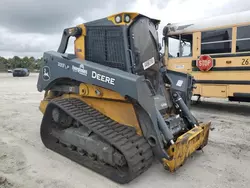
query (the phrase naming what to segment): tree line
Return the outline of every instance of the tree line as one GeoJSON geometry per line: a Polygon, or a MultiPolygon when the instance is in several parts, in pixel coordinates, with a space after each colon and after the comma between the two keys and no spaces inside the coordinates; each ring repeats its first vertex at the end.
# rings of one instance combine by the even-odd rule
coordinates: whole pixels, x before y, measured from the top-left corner
{"type": "Polygon", "coordinates": [[[5,58],[0,56],[0,70],[3,71],[10,69],[21,68],[27,68],[31,70],[31,71],[38,70],[40,69],[42,61],[42,58],[27,57],[27,56],[22,58],[17,56],[15,56],[11,58],[5,58]]]}

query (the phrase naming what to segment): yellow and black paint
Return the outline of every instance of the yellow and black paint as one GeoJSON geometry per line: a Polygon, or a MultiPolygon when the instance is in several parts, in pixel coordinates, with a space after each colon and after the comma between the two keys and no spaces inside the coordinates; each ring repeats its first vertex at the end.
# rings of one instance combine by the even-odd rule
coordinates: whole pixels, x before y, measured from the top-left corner
{"type": "MultiPolygon", "coordinates": [[[[59,96],[54,95],[54,92],[48,91],[40,104],[40,110],[45,113],[48,104],[52,99],[59,98],[77,98],[81,100],[108,117],[117,122],[124,125],[131,126],[135,128],[138,135],[143,135],[143,132],[138,121],[136,112],[132,103],[123,96],[116,92],[100,87],[96,86],[86,83],[81,83],[79,87],[79,91],[75,93],[69,94],[63,94],[59,96]]],[[[205,145],[207,141],[208,137],[209,124],[203,125],[199,128],[195,128],[177,138],[176,143],[169,148],[165,148],[166,152],[174,159],[170,160],[164,159],[163,160],[164,165],[168,166],[169,170],[172,171],[180,166],[188,156],[199,148],[205,145]]],[[[62,45],[60,49],[60,46],[58,52],[64,53],[67,42],[69,37],[72,36],[76,37],[75,44],[75,53],[77,57],[81,59],[85,59],[85,38],[87,34],[87,28],[92,25],[93,26],[97,22],[103,21],[103,25],[108,26],[124,26],[129,25],[141,14],[135,13],[129,13],[125,12],[123,13],[115,14],[103,19],[98,20],[91,23],[82,24],[75,27],[66,29],[63,36],[64,37],[61,43],[62,45]],[[130,19],[126,19],[126,15],[130,15],[130,19]],[[120,16],[121,20],[117,20],[117,16],[120,16]]]]}
{"type": "Polygon", "coordinates": [[[110,21],[115,25],[128,25],[132,23],[135,18],[139,15],[140,15],[139,13],[127,12],[123,12],[121,13],[115,14],[108,17],[106,18],[110,21]]]}
{"type": "MultiPolygon", "coordinates": [[[[71,35],[72,36],[76,38],[74,42],[74,48],[76,56],[81,59],[85,59],[85,39],[87,32],[87,28],[90,26],[95,26],[96,23],[100,24],[104,26],[128,26],[132,24],[138,17],[147,17],[143,15],[136,12],[122,12],[120,13],[114,14],[104,18],[89,22],[77,25],[76,27],[69,28],[64,30],[64,33],[61,42],[61,44],[58,51],[62,53],[65,52],[66,46],[68,43],[68,39],[71,35]]],[[[161,20],[152,19],[150,18],[153,22],[159,24],[161,20]]]]}
{"type": "Polygon", "coordinates": [[[163,163],[166,169],[172,172],[176,171],[178,168],[184,164],[187,158],[197,150],[202,148],[207,145],[209,135],[209,131],[211,123],[210,121],[209,123],[205,124],[200,124],[199,126],[195,127],[189,131],[178,137],[174,145],[171,145],[167,150],[167,152],[172,159],[171,160],[165,159],[163,159],[163,163]]]}
{"type": "MultiPolygon", "coordinates": [[[[170,70],[191,74],[196,81],[196,89],[194,89],[193,94],[199,96],[204,97],[227,98],[231,100],[250,102],[250,78],[249,74],[250,70],[250,51],[242,52],[237,52],[237,31],[239,26],[249,25],[250,23],[244,23],[246,24],[234,25],[226,25],[218,27],[211,27],[206,29],[200,30],[196,30],[191,32],[183,33],[178,34],[185,35],[192,35],[192,50],[192,55],[188,57],[178,57],[172,58],[168,56],[168,46],[165,47],[165,62],[167,62],[166,66],[170,70]],[[201,35],[203,31],[218,30],[224,28],[232,28],[232,33],[231,48],[230,52],[226,53],[220,53],[206,54],[210,56],[216,64],[208,71],[200,71],[196,66],[196,62],[201,54],[202,37],[201,35]]],[[[171,35],[165,35],[166,38],[171,38],[171,35]]]]}
{"type": "MultiPolygon", "coordinates": [[[[138,135],[143,135],[143,133],[138,120],[136,114],[133,104],[126,100],[126,98],[118,93],[104,88],[84,83],[79,85],[79,90],[78,94],[64,94],[61,96],[59,98],[77,98],[81,100],[111,119],[121,124],[134,127],[138,135]]],[[[187,158],[198,149],[202,148],[207,144],[208,140],[209,133],[210,123],[206,124],[201,124],[180,136],[176,139],[175,143],[168,148],[164,148],[168,154],[172,158],[171,160],[163,158],[162,161],[165,168],[170,171],[173,172],[181,166],[182,166],[187,158]]],[[[41,101],[40,110],[44,113],[46,109],[48,103],[51,99],[59,97],[53,96],[53,92],[48,92],[43,101],[41,101]]]]}
{"type": "Polygon", "coordinates": [[[85,40],[86,32],[86,28],[84,24],[81,24],[76,27],[82,28],[81,29],[81,35],[76,38],[74,42],[74,46],[75,54],[78,58],[83,59],[85,59],[85,40]]]}
{"type": "MultiPolygon", "coordinates": [[[[81,100],[108,117],[117,122],[125,125],[135,127],[137,134],[142,135],[142,131],[139,125],[133,104],[128,101],[122,96],[118,93],[104,88],[88,84],[82,83],[79,87],[79,94],[65,94],[59,97],[60,98],[77,98],[81,100]]],[[[55,96],[53,96],[53,92],[47,92],[49,93],[45,96],[44,100],[41,101],[40,105],[40,109],[42,113],[44,113],[46,109],[47,105],[50,100],[54,98],[59,98],[55,96]]]]}

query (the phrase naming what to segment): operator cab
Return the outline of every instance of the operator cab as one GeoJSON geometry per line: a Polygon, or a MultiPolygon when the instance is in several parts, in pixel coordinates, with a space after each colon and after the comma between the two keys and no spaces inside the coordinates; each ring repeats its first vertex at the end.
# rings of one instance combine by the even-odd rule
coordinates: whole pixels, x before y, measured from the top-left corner
{"type": "Polygon", "coordinates": [[[116,68],[139,75],[143,75],[147,79],[156,91],[158,87],[159,67],[160,56],[159,51],[158,36],[157,29],[160,22],[159,20],[149,18],[143,15],[136,13],[129,13],[125,12],[110,16],[110,17],[90,22],[84,24],[86,28],[85,55],[85,59],[91,61],[96,62],[109,67],[116,68]]]}

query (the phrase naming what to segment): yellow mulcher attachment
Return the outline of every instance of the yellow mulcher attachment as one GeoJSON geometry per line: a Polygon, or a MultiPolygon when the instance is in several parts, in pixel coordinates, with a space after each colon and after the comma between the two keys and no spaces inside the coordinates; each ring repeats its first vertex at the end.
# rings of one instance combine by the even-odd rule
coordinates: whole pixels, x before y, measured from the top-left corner
{"type": "Polygon", "coordinates": [[[209,132],[210,123],[199,123],[188,108],[193,88],[193,79],[190,75],[167,70],[164,65],[158,41],[157,27],[160,21],[137,13],[124,12],[101,19],[85,23],[75,27],[65,29],[63,33],[61,43],[58,51],[51,51],[45,52],[43,58],[44,62],[40,71],[37,86],[39,92],[46,91],[39,110],[44,114],[40,127],[42,141],[46,147],[118,183],[128,183],[151,167],[154,158],[160,161],[166,169],[172,172],[182,165],[193,152],[200,150],[207,144],[209,132]],[[69,37],[75,37],[75,54],[64,54],[67,48],[69,37]]]}
{"type": "Polygon", "coordinates": [[[176,142],[168,148],[167,152],[172,158],[171,160],[163,159],[163,163],[166,169],[167,169],[172,172],[174,172],[178,167],[182,166],[187,158],[194,152],[199,149],[201,149],[207,144],[209,133],[210,123],[206,124],[200,124],[199,127],[196,127],[178,137],[176,142]]]}

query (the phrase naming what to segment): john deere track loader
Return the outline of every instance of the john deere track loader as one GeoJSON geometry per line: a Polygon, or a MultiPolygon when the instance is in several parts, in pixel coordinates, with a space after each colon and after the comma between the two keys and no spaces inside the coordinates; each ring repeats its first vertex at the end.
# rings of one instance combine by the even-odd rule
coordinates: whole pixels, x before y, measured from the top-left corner
{"type": "Polygon", "coordinates": [[[61,43],[57,51],[49,51],[44,53],[42,66],[37,85],[38,91],[45,91],[44,97],[40,104],[40,110],[44,114],[40,130],[42,141],[46,147],[114,181],[122,184],[129,182],[147,170],[151,165],[154,158],[160,161],[165,168],[172,172],[182,165],[189,155],[202,148],[207,144],[210,123],[203,124],[198,122],[191,113],[188,107],[193,86],[193,78],[189,75],[166,70],[161,56],[157,30],[160,20],[152,19],[141,14],[124,12],[112,16],[79,25],[75,27],[65,29],[62,36],[61,43]],[[75,54],[66,54],[69,37],[75,37],[75,54]]]}

